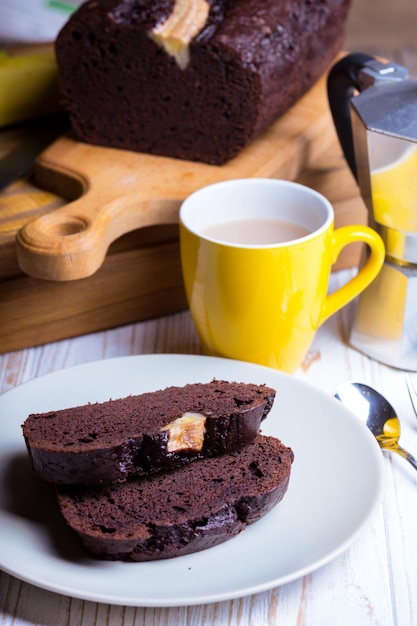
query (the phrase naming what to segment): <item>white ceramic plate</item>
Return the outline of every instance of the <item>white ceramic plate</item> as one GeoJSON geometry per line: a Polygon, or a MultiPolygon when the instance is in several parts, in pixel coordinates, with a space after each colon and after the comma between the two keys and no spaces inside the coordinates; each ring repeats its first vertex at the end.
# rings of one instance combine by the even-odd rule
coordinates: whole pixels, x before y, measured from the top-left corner
{"type": "Polygon", "coordinates": [[[258,592],[289,582],[310,572],[328,562],[347,548],[369,521],[382,497],[382,454],[372,435],[340,402],[291,377],[261,366],[224,359],[186,355],[146,355],[100,361],[62,370],[31,381],[0,397],[0,569],[39,587],[86,600],[133,606],[178,606],[220,601],[258,592]],[[217,547],[191,555],[158,562],[140,563],[103,562],[89,558],[80,547],[77,538],[66,528],[57,511],[52,488],[36,478],[30,467],[20,427],[29,412],[40,412],[162,388],[166,386],[210,381],[213,377],[228,380],[268,384],[278,390],[275,404],[262,429],[264,433],[276,436],[294,449],[295,459],[289,489],[283,501],[264,518],[250,526],[238,536],[217,547]]]}

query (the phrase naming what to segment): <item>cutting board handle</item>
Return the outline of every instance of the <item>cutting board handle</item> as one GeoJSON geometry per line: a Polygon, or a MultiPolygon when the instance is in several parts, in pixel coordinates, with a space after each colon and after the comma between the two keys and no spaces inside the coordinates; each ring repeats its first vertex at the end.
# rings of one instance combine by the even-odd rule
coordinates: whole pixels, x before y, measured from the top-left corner
{"type": "Polygon", "coordinates": [[[141,197],[140,193],[121,194],[105,203],[101,192],[91,190],[79,199],[29,222],[18,232],[16,241],[18,262],[22,270],[33,277],[58,281],[74,280],[90,276],[101,266],[111,243],[123,234],[148,225],[174,223],[178,221],[179,200],[160,200],[141,197]]]}

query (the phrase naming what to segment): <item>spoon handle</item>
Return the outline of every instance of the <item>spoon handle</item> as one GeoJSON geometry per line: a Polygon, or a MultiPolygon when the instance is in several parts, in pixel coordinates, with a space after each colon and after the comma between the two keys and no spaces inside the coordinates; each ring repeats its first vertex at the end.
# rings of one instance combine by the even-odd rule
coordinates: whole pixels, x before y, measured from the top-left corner
{"type": "Polygon", "coordinates": [[[389,448],[388,448],[395,452],[396,452],[405,459],[417,470],[417,459],[410,453],[399,445],[398,444],[389,448]]]}

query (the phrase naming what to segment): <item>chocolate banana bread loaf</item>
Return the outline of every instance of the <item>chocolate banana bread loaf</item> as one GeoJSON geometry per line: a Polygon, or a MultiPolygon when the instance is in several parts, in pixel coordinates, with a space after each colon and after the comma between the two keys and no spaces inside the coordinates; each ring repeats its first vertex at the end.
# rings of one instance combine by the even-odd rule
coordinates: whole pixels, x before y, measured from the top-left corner
{"type": "Polygon", "coordinates": [[[238,450],[216,458],[208,458],[169,472],[140,479],[129,480],[124,483],[94,487],[59,486],[57,490],[59,506],[68,525],[78,534],[85,549],[99,558],[115,560],[143,561],[169,558],[187,554],[215,546],[238,534],[249,524],[259,519],[281,500],[287,492],[294,452],[275,438],[258,435],[254,442],[238,450]]]}
{"type": "Polygon", "coordinates": [[[233,157],[295,103],[327,69],[342,46],[345,21],[350,0],[153,0],[89,0],[79,8],[60,32],[56,42],[56,52],[63,103],[69,114],[74,132],[79,139],[88,143],[220,165],[233,157]]]}
{"type": "Polygon", "coordinates": [[[271,409],[275,396],[275,390],[259,385],[214,380],[205,384],[200,383],[166,389],[135,396],[29,416],[22,425],[23,433],[34,470],[46,481],[63,484],[97,484],[124,480],[130,475],[139,476],[170,469],[202,457],[219,455],[251,442],[257,435],[261,422],[271,409]]]}

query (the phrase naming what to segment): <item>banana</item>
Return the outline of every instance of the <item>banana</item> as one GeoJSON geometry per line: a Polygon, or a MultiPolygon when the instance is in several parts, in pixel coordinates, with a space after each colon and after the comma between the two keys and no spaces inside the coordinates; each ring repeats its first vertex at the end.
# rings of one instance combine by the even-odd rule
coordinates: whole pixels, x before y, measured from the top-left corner
{"type": "Polygon", "coordinates": [[[151,38],[159,45],[164,48],[169,55],[173,56],[181,69],[185,69],[189,62],[189,45],[191,41],[200,31],[206,23],[210,7],[206,0],[175,0],[172,12],[168,19],[159,26],[153,29],[150,33],[151,38]]]}
{"type": "Polygon", "coordinates": [[[15,124],[30,119],[57,113],[61,110],[59,100],[58,74],[54,53],[52,47],[43,47],[15,52],[0,49],[0,127],[15,124]]]}

